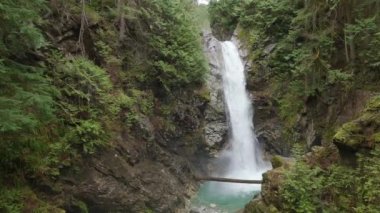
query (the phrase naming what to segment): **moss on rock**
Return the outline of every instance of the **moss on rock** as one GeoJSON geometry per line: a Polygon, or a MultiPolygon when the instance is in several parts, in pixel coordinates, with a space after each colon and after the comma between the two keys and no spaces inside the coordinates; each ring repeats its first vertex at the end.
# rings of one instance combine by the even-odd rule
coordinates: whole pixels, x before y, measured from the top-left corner
{"type": "Polygon", "coordinates": [[[351,122],[343,125],[337,132],[334,137],[334,141],[336,141],[339,143],[341,143],[348,146],[348,147],[355,148],[359,146],[363,141],[364,138],[362,137],[360,133],[361,129],[360,125],[356,122],[351,122]]]}
{"type": "Polygon", "coordinates": [[[340,147],[344,146],[345,147],[356,151],[361,148],[373,148],[376,142],[380,142],[380,132],[379,134],[380,126],[380,96],[376,96],[370,100],[365,109],[360,117],[352,121],[345,124],[340,128],[338,130],[334,136],[333,141],[340,147]]]}
{"type": "Polygon", "coordinates": [[[282,158],[279,156],[278,155],[274,156],[271,160],[271,163],[273,168],[278,168],[282,166],[283,166],[284,163],[282,158]]]}

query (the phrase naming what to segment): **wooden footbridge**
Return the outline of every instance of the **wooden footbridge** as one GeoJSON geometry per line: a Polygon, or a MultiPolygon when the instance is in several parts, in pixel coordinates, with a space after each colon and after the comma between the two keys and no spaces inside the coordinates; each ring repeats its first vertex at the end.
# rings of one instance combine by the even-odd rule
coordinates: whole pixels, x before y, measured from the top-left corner
{"type": "Polygon", "coordinates": [[[195,176],[195,179],[199,181],[207,181],[224,182],[235,183],[252,184],[262,184],[262,180],[253,180],[235,179],[228,178],[212,177],[207,177],[195,176]]]}

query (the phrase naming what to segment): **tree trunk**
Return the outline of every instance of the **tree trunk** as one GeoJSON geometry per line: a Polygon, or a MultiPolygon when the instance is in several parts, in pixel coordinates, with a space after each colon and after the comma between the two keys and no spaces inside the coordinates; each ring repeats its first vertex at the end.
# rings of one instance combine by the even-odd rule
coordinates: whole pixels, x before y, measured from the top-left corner
{"type": "Polygon", "coordinates": [[[82,9],[81,16],[81,23],[79,35],[78,41],[78,45],[81,51],[82,55],[85,55],[85,51],[84,40],[84,36],[85,28],[87,24],[87,21],[85,9],[85,0],[81,0],[81,11],[82,9]]]}
{"type": "Polygon", "coordinates": [[[222,182],[237,183],[254,184],[261,184],[262,182],[262,180],[250,180],[234,179],[228,178],[210,177],[195,177],[196,180],[201,181],[209,181],[222,182]]]}
{"type": "Polygon", "coordinates": [[[124,11],[125,4],[124,0],[118,0],[117,7],[118,7],[119,21],[119,41],[123,40],[125,36],[125,30],[126,26],[125,19],[125,9],[124,11]]]}

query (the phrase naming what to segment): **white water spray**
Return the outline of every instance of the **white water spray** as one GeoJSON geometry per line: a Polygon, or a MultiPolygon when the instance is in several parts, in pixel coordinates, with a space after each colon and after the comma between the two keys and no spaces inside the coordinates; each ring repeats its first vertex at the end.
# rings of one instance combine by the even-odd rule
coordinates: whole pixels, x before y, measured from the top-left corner
{"type": "MultiPolygon", "coordinates": [[[[226,163],[224,173],[220,175],[225,177],[239,179],[249,179],[262,180],[262,173],[270,169],[270,163],[264,160],[263,153],[256,136],[254,132],[253,119],[253,111],[250,99],[246,89],[246,82],[244,70],[244,66],[241,59],[237,48],[234,43],[227,41],[221,43],[222,55],[224,67],[223,74],[223,86],[225,101],[227,109],[227,115],[229,119],[230,133],[229,147],[222,151],[220,158],[225,160],[226,163]]],[[[254,190],[260,190],[260,185],[221,183],[217,186],[223,193],[234,194],[248,193],[254,190]]]]}

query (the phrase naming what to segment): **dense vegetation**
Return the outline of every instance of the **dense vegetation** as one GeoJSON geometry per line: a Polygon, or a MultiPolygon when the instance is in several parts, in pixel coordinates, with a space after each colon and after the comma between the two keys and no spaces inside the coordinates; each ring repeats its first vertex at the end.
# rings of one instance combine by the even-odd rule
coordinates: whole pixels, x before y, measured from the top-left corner
{"type": "MultiPolygon", "coordinates": [[[[346,123],[338,118],[343,109],[357,91],[364,91],[372,96],[380,91],[378,84],[380,77],[380,55],[378,51],[380,47],[380,2],[371,0],[359,1],[334,0],[328,1],[310,0],[306,1],[282,0],[257,0],[243,1],[222,0],[212,2],[209,10],[214,33],[221,33],[220,38],[229,38],[234,30],[250,52],[249,58],[253,65],[250,75],[254,82],[265,82],[266,91],[270,93],[282,123],[282,141],[291,145],[298,144],[303,148],[301,154],[311,149],[306,129],[311,128],[320,138],[319,145],[323,146],[316,156],[304,158],[299,157],[295,166],[286,171],[279,192],[279,202],[266,203],[276,208],[263,210],[259,208],[252,208],[254,212],[270,212],[276,209],[280,212],[379,212],[378,203],[380,198],[378,192],[380,185],[377,179],[379,168],[379,155],[378,135],[380,130],[378,112],[378,98],[374,97],[358,117],[351,117],[352,121],[346,123]],[[333,141],[342,155],[342,162],[337,159],[328,159],[333,155],[330,151],[334,148],[333,141]],[[348,163],[345,154],[350,155],[348,163]]],[[[274,192],[266,196],[276,196],[274,192]]]]}
{"type": "MultiPolygon", "coordinates": [[[[62,201],[53,202],[40,194],[41,183],[58,180],[65,173],[75,173],[79,162],[113,146],[119,136],[132,137],[152,143],[151,139],[137,131],[147,117],[155,121],[157,126],[173,133],[180,132],[173,120],[187,115],[175,113],[183,107],[180,101],[198,98],[206,102],[208,98],[202,86],[206,68],[200,45],[198,24],[205,28],[207,24],[205,6],[194,11],[194,1],[188,0],[32,0],[2,0],[0,4],[0,212],[62,212],[62,201]]],[[[380,190],[380,100],[379,96],[380,64],[380,0],[243,0],[210,1],[209,9],[211,30],[220,40],[227,40],[235,31],[248,50],[252,64],[249,81],[264,82],[265,91],[273,100],[273,107],[281,122],[281,137],[284,143],[295,147],[296,163],[274,169],[279,180],[267,179],[277,186],[272,188],[265,205],[248,209],[254,212],[379,212],[380,190]],[[356,100],[368,102],[359,113],[344,114],[357,91],[367,94],[356,100]],[[318,138],[310,142],[310,138],[318,138]]],[[[88,212],[86,205],[78,199],[70,198],[80,212],[88,212]]],[[[191,109],[185,109],[186,114],[192,114],[191,109]]]]}
{"type": "Polygon", "coordinates": [[[233,33],[238,23],[241,12],[241,1],[237,0],[233,0],[229,1],[210,1],[208,10],[209,12],[210,26],[212,30],[214,36],[216,36],[220,40],[228,40],[228,36],[233,33]]]}
{"type": "Polygon", "coordinates": [[[193,2],[184,0],[155,0],[129,1],[95,0],[90,1],[60,0],[56,1],[34,0],[2,0],[0,4],[0,177],[0,212],[21,212],[28,207],[25,203],[35,203],[33,212],[58,212],[58,210],[42,201],[36,196],[26,183],[34,179],[57,178],[64,169],[70,168],[80,159],[97,152],[98,148],[111,146],[116,132],[133,129],[140,117],[151,116],[154,109],[158,116],[162,115],[164,120],[169,119],[176,102],[176,96],[186,90],[192,92],[201,85],[206,70],[197,30],[192,17],[193,2]],[[168,105],[169,100],[175,104],[168,105]]]}

